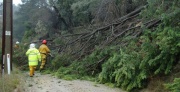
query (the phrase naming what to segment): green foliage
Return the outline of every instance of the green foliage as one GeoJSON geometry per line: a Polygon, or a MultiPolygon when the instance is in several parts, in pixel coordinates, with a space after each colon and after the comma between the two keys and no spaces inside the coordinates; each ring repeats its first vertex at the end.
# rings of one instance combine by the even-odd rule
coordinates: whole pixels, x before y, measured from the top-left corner
{"type": "MultiPolygon", "coordinates": [[[[180,25],[179,21],[180,19],[179,0],[147,0],[148,6],[142,13],[143,20],[160,19],[162,23],[158,27],[150,29],[144,29],[142,35],[139,39],[135,39],[128,37],[126,37],[122,40],[129,43],[126,47],[116,46],[110,45],[102,49],[96,47],[93,52],[84,58],[80,60],[76,60],[66,53],[67,54],[57,54],[51,63],[50,70],[55,70],[55,75],[61,78],[67,79],[69,80],[78,78],[81,79],[82,77],[86,78],[86,76],[90,76],[97,77],[100,83],[112,83],[116,86],[123,88],[128,91],[132,91],[133,89],[145,87],[147,83],[146,81],[151,78],[155,76],[168,74],[170,73],[174,63],[179,59],[180,51],[180,31],[179,33],[180,25]],[[137,45],[140,41],[142,43],[137,45]]],[[[63,17],[70,22],[72,18],[74,23],[80,23],[76,25],[87,22],[89,17],[88,14],[91,13],[91,9],[94,9],[89,5],[95,4],[96,0],[67,0],[67,3],[63,0],[57,0],[57,5],[62,14],[63,17]]],[[[33,32],[32,26],[28,27],[27,25],[28,31],[24,37],[28,39],[31,36],[33,36],[33,32]]],[[[179,83],[179,79],[176,79],[174,84],[169,84],[168,87],[171,91],[177,88],[177,83],[179,83]]],[[[63,40],[56,39],[53,41],[57,44],[63,44],[63,40]]],[[[18,54],[24,56],[24,49],[18,54]]],[[[141,0],[132,0],[136,3],[141,0]]],[[[117,4],[121,2],[120,0],[116,0],[117,4]]],[[[18,61],[19,59],[17,56],[16,58],[18,61]]]]}
{"type": "Polygon", "coordinates": [[[173,83],[171,83],[165,84],[165,86],[169,91],[174,92],[179,92],[180,90],[180,78],[175,78],[173,83]]]}
{"type": "MultiPolygon", "coordinates": [[[[19,8],[17,12],[14,13],[15,17],[13,21],[14,23],[13,29],[14,38],[19,38],[17,39],[22,40],[27,39],[25,38],[29,36],[33,36],[34,38],[35,31],[34,31],[37,23],[39,22],[37,21],[44,21],[42,22],[50,27],[51,25],[52,27],[52,19],[53,21],[52,15],[53,15],[47,3],[47,0],[24,0],[22,4],[17,8],[19,8]],[[25,33],[26,36],[23,38],[23,37],[25,33]],[[33,31],[33,32],[29,32],[31,31],[33,31]],[[32,35],[31,33],[32,33],[34,34],[32,35]],[[28,32],[26,32],[27,30],[28,32]]],[[[39,30],[37,31],[41,31],[43,30],[39,30]]]]}
{"type": "Polygon", "coordinates": [[[91,54],[87,56],[80,62],[74,61],[74,63],[70,65],[70,67],[63,69],[59,72],[60,76],[63,76],[63,74],[77,74],[82,76],[89,75],[98,75],[98,79],[100,83],[113,83],[117,86],[125,89],[126,90],[130,91],[136,88],[141,88],[145,86],[146,84],[146,80],[151,77],[160,74],[167,74],[172,71],[171,70],[175,61],[176,58],[180,51],[179,47],[179,43],[178,41],[180,37],[179,32],[180,31],[176,31],[180,28],[178,26],[174,27],[167,25],[164,27],[165,24],[163,24],[158,27],[152,33],[152,30],[146,30],[139,40],[134,39],[130,38],[124,38],[124,39],[129,41],[129,45],[125,47],[111,46],[104,49],[98,49],[98,48],[91,54]],[[137,46],[138,41],[140,41],[143,43],[139,46],[137,46]]]}
{"type": "MultiPolygon", "coordinates": [[[[143,19],[149,20],[153,18],[159,18],[157,19],[162,18],[166,17],[169,20],[167,17],[171,15],[174,15],[173,11],[174,13],[174,11],[179,12],[179,6],[180,2],[177,0],[147,0],[148,4],[147,8],[142,12],[141,11],[141,15],[145,18],[143,19]]],[[[163,20],[165,21],[164,18],[163,20]]]]}
{"type": "Polygon", "coordinates": [[[34,36],[34,33],[36,32],[29,30],[27,31],[26,31],[23,38],[26,39],[27,39],[32,36],[34,36]]]}
{"type": "Polygon", "coordinates": [[[67,80],[79,79],[81,77],[74,72],[72,67],[60,67],[57,71],[56,73],[55,71],[55,76],[57,76],[59,78],[67,80]]]}
{"type": "Polygon", "coordinates": [[[44,35],[45,34],[47,33],[47,27],[45,23],[44,23],[40,20],[39,20],[36,25],[35,29],[35,33],[44,35]]]}
{"type": "Polygon", "coordinates": [[[96,48],[96,50],[94,52],[87,56],[80,62],[81,66],[77,68],[79,68],[79,70],[85,70],[82,72],[88,75],[96,75],[100,73],[102,68],[102,67],[101,65],[105,62],[107,61],[107,57],[108,59],[115,50],[114,48],[116,47],[108,47],[104,49],[103,50],[98,48],[96,48]]]}
{"type": "Polygon", "coordinates": [[[95,12],[95,8],[97,7],[97,3],[101,0],[80,0],[76,2],[71,5],[71,10],[72,8],[74,18],[74,22],[80,25],[82,25],[86,23],[86,24],[91,22],[93,16],[93,12],[95,12]]]}
{"type": "MultiPolygon", "coordinates": [[[[123,88],[129,91],[133,90],[135,88],[139,88],[143,87],[146,82],[147,79],[153,76],[161,74],[166,74],[170,73],[173,66],[174,62],[176,62],[176,58],[179,57],[180,49],[179,44],[180,36],[179,27],[179,23],[176,21],[180,19],[178,17],[180,13],[178,8],[173,8],[175,9],[171,14],[167,16],[163,16],[162,20],[162,24],[157,27],[154,31],[150,30],[145,30],[143,36],[141,36],[140,41],[142,42],[141,46],[137,47],[135,43],[138,41],[132,40],[128,46],[120,48],[120,51],[118,51],[114,53],[110,57],[107,62],[104,63],[102,67],[102,71],[99,75],[99,80],[101,83],[105,83],[110,82],[115,83],[117,87],[118,86],[123,88]]],[[[153,8],[156,8],[156,13],[154,14],[155,10],[151,8],[147,8],[147,10],[152,9],[152,11],[149,11],[150,14],[146,14],[144,15],[148,18],[153,15],[157,18],[161,15],[167,14],[172,8],[176,6],[175,4],[171,3],[167,5],[171,5],[167,11],[161,11],[162,7],[158,7],[158,8],[153,6],[153,8]]],[[[158,3],[156,3],[152,1],[152,5],[154,5],[158,3]]],[[[176,0],[173,1],[177,3],[176,0]]]]}
{"type": "Polygon", "coordinates": [[[152,76],[154,76],[154,74],[163,74],[161,73],[167,74],[172,71],[171,70],[173,65],[173,62],[175,62],[175,57],[178,55],[179,51],[180,53],[178,43],[179,45],[178,39],[180,38],[179,31],[178,32],[176,28],[169,27],[165,28],[158,27],[155,32],[146,31],[145,35],[141,37],[143,44],[139,47],[136,46],[136,41],[131,41],[131,42],[127,47],[123,47],[118,51],[114,52],[110,57],[107,62],[104,63],[102,67],[102,71],[99,76],[99,81],[102,83],[110,82],[115,83],[117,87],[118,86],[123,88],[129,91],[135,88],[141,88],[144,84],[146,79],[152,76]]]}
{"type": "Polygon", "coordinates": [[[58,39],[54,39],[53,41],[55,44],[56,46],[56,44],[59,45],[59,44],[64,45],[65,43],[62,39],[56,38],[58,39]]]}
{"type": "Polygon", "coordinates": [[[113,53],[111,57],[109,58],[107,62],[103,64],[102,68],[102,72],[99,75],[99,81],[103,83],[110,82],[117,84],[115,85],[121,87],[127,90],[130,90],[134,88],[135,87],[141,87],[142,85],[142,81],[147,78],[146,73],[146,72],[140,70],[139,65],[141,63],[142,57],[137,51],[132,51],[139,48],[138,47],[134,48],[133,48],[135,44],[133,41],[128,47],[124,48],[120,48],[120,50],[113,53]]]}
{"type": "MultiPolygon", "coordinates": [[[[61,16],[68,25],[71,26],[73,25],[73,20],[72,22],[73,19],[71,6],[74,1],[75,0],[59,0],[53,1],[55,0],[49,0],[54,2],[54,5],[52,6],[56,6],[59,11],[59,12],[61,16]]],[[[62,23],[60,24],[61,28],[62,29],[67,29],[67,25],[62,23]]],[[[60,20],[57,21],[62,22],[60,20]]],[[[59,17],[59,16],[60,15],[56,16],[59,17]]]]}
{"type": "Polygon", "coordinates": [[[72,62],[73,61],[70,55],[62,54],[64,55],[58,55],[51,61],[51,65],[53,65],[50,67],[54,69],[52,70],[56,70],[60,68],[60,67],[64,67],[69,66],[72,62]]]}
{"type": "Polygon", "coordinates": [[[90,80],[95,80],[90,77],[86,77],[89,76],[95,76],[100,73],[101,69],[101,64],[106,61],[107,61],[107,59],[103,57],[108,57],[108,56],[113,49],[111,48],[107,48],[102,51],[100,51],[102,50],[97,48],[93,53],[86,57],[81,61],[74,61],[67,64],[71,64],[70,63],[72,64],[68,66],[60,62],[62,61],[67,60],[68,63],[67,57],[68,59],[69,57],[70,56],[65,57],[67,56],[58,57],[60,56],[55,57],[55,58],[52,62],[53,68],[59,69],[58,70],[58,71],[54,74],[60,78],[64,78],[68,76],[73,75],[74,77],[74,78],[90,80]]]}
{"type": "Polygon", "coordinates": [[[17,67],[21,70],[28,70],[29,68],[28,63],[28,59],[26,55],[25,54],[29,47],[27,43],[27,45],[21,44],[19,44],[19,48],[16,49],[15,47],[13,50],[13,60],[12,58],[13,64],[17,65],[17,67]]]}

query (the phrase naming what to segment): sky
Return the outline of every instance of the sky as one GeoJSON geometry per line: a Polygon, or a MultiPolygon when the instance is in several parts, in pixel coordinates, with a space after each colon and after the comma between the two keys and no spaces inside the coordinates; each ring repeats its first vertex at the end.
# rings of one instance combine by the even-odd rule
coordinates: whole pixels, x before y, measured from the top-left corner
{"type": "Polygon", "coordinates": [[[17,5],[22,3],[21,0],[13,0],[13,4],[17,5]]]}
{"type": "MultiPolygon", "coordinates": [[[[13,0],[13,4],[17,5],[22,3],[21,0],[13,0]]],[[[3,2],[3,0],[0,0],[0,2],[3,2]]]]}

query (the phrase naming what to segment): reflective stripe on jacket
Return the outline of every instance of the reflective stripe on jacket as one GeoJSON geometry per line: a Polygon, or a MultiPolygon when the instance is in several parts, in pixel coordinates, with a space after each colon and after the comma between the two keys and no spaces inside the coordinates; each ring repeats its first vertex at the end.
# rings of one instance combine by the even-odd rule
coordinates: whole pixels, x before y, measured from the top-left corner
{"type": "Polygon", "coordinates": [[[36,48],[30,48],[32,49],[28,49],[28,52],[27,50],[26,54],[28,57],[29,65],[38,65],[38,61],[41,61],[41,56],[39,52],[36,48]]]}

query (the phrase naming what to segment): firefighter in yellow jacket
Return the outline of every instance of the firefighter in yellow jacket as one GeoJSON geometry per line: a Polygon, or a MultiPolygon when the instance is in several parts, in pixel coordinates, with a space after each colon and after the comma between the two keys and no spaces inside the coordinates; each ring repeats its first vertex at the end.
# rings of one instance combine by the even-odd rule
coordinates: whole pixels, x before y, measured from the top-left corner
{"type": "Polygon", "coordinates": [[[36,44],[32,43],[31,42],[30,47],[27,51],[26,54],[28,57],[28,59],[29,63],[28,61],[30,73],[29,76],[32,77],[33,77],[34,73],[35,70],[38,64],[38,61],[41,61],[41,56],[39,50],[35,48],[35,45],[36,44]]]}
{"type": "Polygon", "coordinates": [[[43,69],[46,63],[47,59],[47,55],[50,54],[50,51],[46,44],[48,43],[46,42],[48,41],[44,40],[43,39],[42,44],[39,48],[39,51],[41,55],[42,60],[40,68],[40,71],[43,69]]]}

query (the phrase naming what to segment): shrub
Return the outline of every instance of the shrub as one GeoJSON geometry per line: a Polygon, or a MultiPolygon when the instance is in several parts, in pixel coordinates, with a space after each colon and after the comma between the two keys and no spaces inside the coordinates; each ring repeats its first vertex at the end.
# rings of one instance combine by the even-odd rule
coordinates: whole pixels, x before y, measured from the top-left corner
{"type": "Polygon", "coordinates": [[[180,90],[180,78],[175,78],[173,83],[171,83],[165,84],[165,87],[172,92],[179,92],[180,90]]]}

